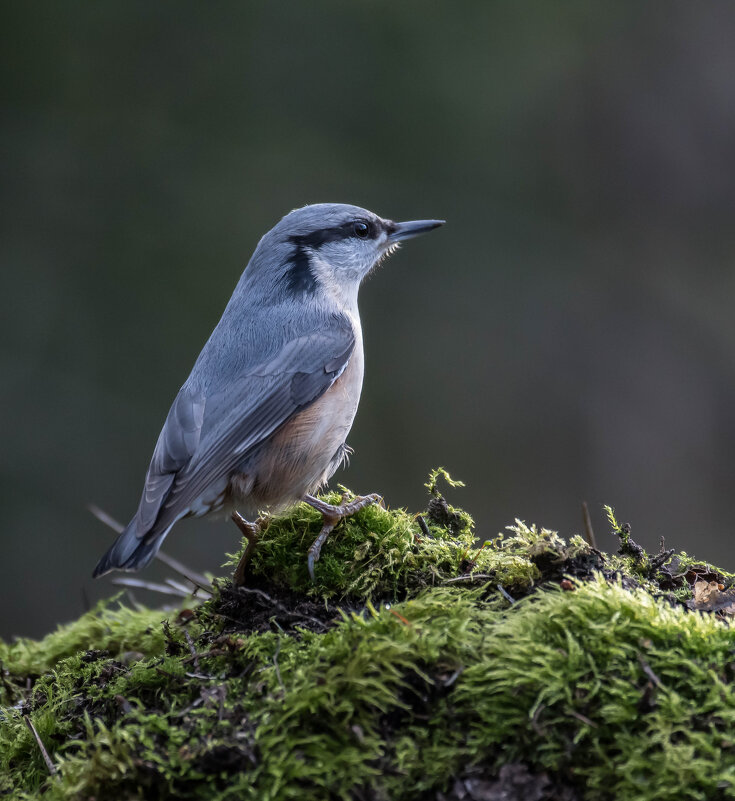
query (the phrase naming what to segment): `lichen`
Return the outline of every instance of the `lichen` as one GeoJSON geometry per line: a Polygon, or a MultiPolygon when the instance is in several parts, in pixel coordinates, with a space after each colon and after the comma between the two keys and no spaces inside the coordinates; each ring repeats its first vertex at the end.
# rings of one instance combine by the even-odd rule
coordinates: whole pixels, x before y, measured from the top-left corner
{"type": "Polygon", "coordinates": [[[534,798],[625,799],[637,800],[735,798],[735,634],[725,619],[688,610],[679,597],[703,563],[678,554],[675,571],[626,555],[601,554],[582,540],[517,521],[505,534],[478,544],[469,515],[448,505],[437,490],[438,471],[429,480],[429,508],[419,517],[400,510],[369,507],[337,528],[324,547],[313,585],[306,570],[305,553],[319,529],[319,518],[303,505],[265,525],[242,591],[220,579],[211,600],[166,613],[102,606],[38,642],[0,643],[0,795],[21,799],[264,799],[420,799],[459,798],[462,777],[483,776],[489,786],[511,768],[545,791],[534,798]],[[28,716],[59,772],[51,777],[24,713],[28,716]]]}

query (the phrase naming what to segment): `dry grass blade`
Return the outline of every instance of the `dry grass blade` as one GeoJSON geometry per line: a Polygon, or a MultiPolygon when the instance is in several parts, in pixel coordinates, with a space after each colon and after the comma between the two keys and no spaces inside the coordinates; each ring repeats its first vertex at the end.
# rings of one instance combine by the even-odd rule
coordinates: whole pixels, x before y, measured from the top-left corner
{"type": "Polygon", "coordinates": [[[48,753],[36,729],[28,715],[24,715],[24,721],[34,737],[42,754],[44,761],[48,770],[51,775],[56,775],[57,770],[48,753]]]}
{"type": "Polygon", "coordinates": [[[124,526],[119,522],[99,507],[93,504],[89,504],[87,508],[98,520],[118,534],[122,533],[124,526]]]}
{"type": "MultiPolygon", "coordinates": [[[[155,557],[157,559],[197,587],[209,593],[213,590],[210,582],[205,576],[190,569],[178,560],[160,550],[155,557]]],[[[88,509],[98,520],[118,534],[122,533],[125,527],[118,521],[99,507],[93,504],[89,504],[88,509]]]]}
{"type": "Polygon", "coordinates": [[[475,581],[489,581],[494,577],[490,574],[476,573],[471,573],[452,577],[444,579],[442,583],[447,584],[466,581],[472,582],[475,581]]]}
{"type": "Polygon", "coordinates": [[[191,636],[187,630],[184,630],[184,634],[190,651],[195,670],[195,671],[199,671],[198,655],[193,642],[191,636]]]}
{"type": "Polygon", "coordinates": [[[202,590],[196,585],[193,590],[188,586],[171,578],[166,578],[165,583],[173,588],[185,593],[188,595],[192,595],[196,594],[199,598],[206,600],[212,597],[210,593],[205,590],[202,590]]]}
{"type": "Polygon", "coordinates": [[[170,586],[170,585],[147,581],[142,579],[129,577],[118,577],[111,580],[114,585],[130,588],[134,588],[143,589],[162,594],[185,598],[191,596],[191,592],[188,590],[170,586]]]}
{"type": "Polygon", "coordinates": [[[173,557],[162,551],[158,551],[156,558],[195,586],[210,594],[213,588],[210,581],[203,575],[192,570],[173,557]]]}
{"type": "Polygon", "coordinates": [[[597,549],[596,539],[594,533],[587,503],[582,501],[582,509],[583,521],[585,529],[585,538],[587,542],[592,548],[597,549]]]}

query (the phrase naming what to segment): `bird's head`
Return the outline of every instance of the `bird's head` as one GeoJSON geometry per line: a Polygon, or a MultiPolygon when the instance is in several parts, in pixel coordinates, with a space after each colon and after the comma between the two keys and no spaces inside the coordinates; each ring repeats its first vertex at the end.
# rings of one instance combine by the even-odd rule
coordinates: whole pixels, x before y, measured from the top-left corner
{"type": "Polygon", "coordinates": [[[285,255],[278,282],[285,290],[299,296],[307,296],[322,291],[335,295],[349,302],[356,300],[358,288],[365,277],[403,241],[431,230],[443,224],[441,220],[423,220],[404,222],[393,222],[360,207],[342,204],[314,204],[290,212],[264,237],[279,245],[279,250],[285,255]]]}

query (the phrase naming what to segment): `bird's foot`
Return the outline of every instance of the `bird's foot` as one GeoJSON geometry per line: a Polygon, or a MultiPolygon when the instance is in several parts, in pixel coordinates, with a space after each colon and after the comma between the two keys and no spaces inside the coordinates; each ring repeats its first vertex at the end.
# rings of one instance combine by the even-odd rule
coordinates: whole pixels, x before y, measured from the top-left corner
{"type": "Polygon", "coordinates": [[[260,529],[259,521],[252,523],[248,521],[236,511],[232,511],[231,518],[238,527],[248,543],[243,553],[233,574],[233,584],[238,587],[244,585],[245,581],[245,575],[247,567],[253,552],[256,546],[260,529]]]}
{"type": "Polygon", "coordinates": [[[346,496],[342,497],[342,502],[338,505],[329,504],[307,493],[302,500],[323,514],[323,525],[319,534],[309,549],[307,556],[307,566],[312,582],[315,581],[314,564],[319,560],[321,549],[329,534],[342,519],[352,515],[369,505],[382,502],[382,497],[376,493],[364,496],[358,496],[346,503],[346,496]]]}

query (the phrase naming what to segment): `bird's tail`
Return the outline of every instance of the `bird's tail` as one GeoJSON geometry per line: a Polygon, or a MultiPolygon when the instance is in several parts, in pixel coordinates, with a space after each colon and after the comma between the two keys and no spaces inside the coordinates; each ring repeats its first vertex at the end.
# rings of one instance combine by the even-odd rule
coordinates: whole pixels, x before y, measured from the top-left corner
{"type": "Polygon", "coordinates": [[[128,571],[137,570],[144,567],[152,561],[169,531],[171,526],[159,533],[154,534],[150,532],[139,538],[135,517],[118,537],[111,547],[102,557],[97,564],[93,572],[93,577],[97,578],[113,570],[123,570],[128,571]]]}

